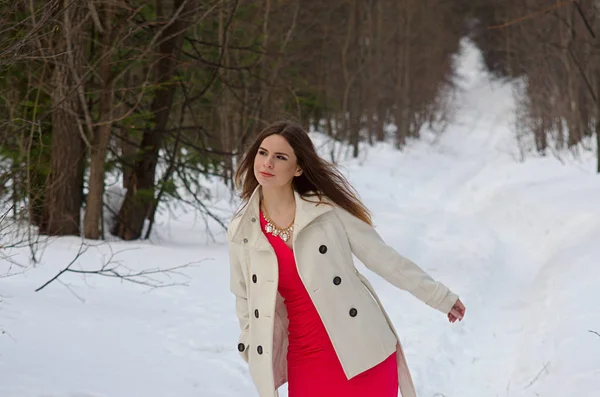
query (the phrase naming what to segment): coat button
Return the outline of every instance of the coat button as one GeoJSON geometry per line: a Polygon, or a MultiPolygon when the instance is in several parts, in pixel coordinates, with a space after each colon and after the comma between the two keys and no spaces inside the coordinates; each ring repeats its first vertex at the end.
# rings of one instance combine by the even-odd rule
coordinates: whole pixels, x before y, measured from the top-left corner
{"type": "Polygon", "coordinates": [[[240,352],[244,352],[245,350],[245,345],[243,343],[239,343],[238,346],[238,351],[240,352]]]}
{"type": "Polygon", "coordinates": [[[252,278],[253,283],[257,283],[257,277],[255,273],[254,275],[253,273],[252,278]]]}
{"type": "Polygon", "coordinates": [[[334,285],[340,285],[342,280],[341,279],[339,276],[337,276],[333,278],[333,281],[334,285]]]}
{"type": "Polygon", "coordinates": [[[357,315],[357,309],[353,308],[351,308],[349,312],[349,315],[352,317],[356,317],[357,315]]]}
{"type": "Polygon", "coordinates": [[[256,218],[254,217],[252,217],[251,220],[251,222],[254,222],[252,223],[256,222],[256,218]]]}
{"type": "Polygon", "coordinates": [[[259,318],[259,313],[258,309],[255,309],[254,314],[256,318],[259,318]]]}
{"type": "Polygon", "coordinates": [[[260,344],[257,348],[257,351],[259,355],[262,355],[263,351],[262,345],[261,347],[260,344]]]}
{"type": "Polygon", "coordinates": [[[244,243],[248,243],[248,239],[246,238],[244,238],[243,241],[244,243]]]}
{"type": "Polygon", "coordinates": [[[319,247],[319,251],[321,254],[325,254],[327,251],[327,247],[326,245],[322,245],[319,247]]]}

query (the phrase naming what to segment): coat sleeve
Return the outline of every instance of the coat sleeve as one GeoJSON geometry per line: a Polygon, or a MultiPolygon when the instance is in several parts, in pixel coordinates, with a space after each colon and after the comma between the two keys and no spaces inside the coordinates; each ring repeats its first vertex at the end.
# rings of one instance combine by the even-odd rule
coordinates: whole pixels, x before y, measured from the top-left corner
{"type": "Polygon", "coordinates": [[[237,348],[244,360],[248,363],[248,351],[249,347],[248,343],[249,335],[249,309],[247,295],[247,290],[246,273],[242,267],[242,263],[239,254],[239,248],[231,240],[231,236],[229,231],[229,239],[230,277],[230,290],[235,296],[236,313],[239,323],[241,331],[238,342],[237,348]],[[240,348],[243,344],[243,350],[240,348]]]}
{"type": "Polygon", "coordinates": [[[342,223],[348,238],[352,252],[365,266],[398,288],[405,290],[426,304],[444,313],[448,313],[459,298],[453,293],[444,285],[440,282],[436,281],[415,263],[399,254],[395,249],[386,244],[374,228],[370,225],[341,208],[336,207],[335,211],[342,223]]]}

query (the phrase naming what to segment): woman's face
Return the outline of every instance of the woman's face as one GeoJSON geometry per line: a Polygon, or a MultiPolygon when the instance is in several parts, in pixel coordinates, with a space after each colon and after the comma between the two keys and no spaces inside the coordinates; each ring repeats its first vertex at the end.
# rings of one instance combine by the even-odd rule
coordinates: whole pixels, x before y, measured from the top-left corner
{"type": "Polygon", "coordinates": [[[260,185],[264,187],[281,187],[291,183],[293,178],[300,175],[303,171],[298,167],[297,158],[293,149],[285,138],[278,134],[273,134],[264,139],[260,145],[254,161],[254,174],[260,185]]]}

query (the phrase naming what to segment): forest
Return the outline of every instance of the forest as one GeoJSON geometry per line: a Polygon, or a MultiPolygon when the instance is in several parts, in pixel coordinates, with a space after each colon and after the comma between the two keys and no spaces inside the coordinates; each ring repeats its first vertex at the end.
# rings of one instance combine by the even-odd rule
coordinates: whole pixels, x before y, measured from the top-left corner
{"type": "MultiPolygon", "coordinates": [[[[499,79],[514,81],[519,104],[514,136],[525,155],[558,156],[600,148],[600,72],[599,5],[593,1],[491,0],[451,1],[435,0],[333,0],[324,2],[305,0],[13,0],[0,3],[0,222],[34,225],[41,235],[74,235],[103,240],[109,233],[125,241],[149,238],[157,210],[167,202],[186,201],[205,216],[217,218],[206,204],[205,178],[220,178],[233,189],[234,168],[248,143],[264,126],[277,119],[297,120],[309,131],[319,130],[333,139],[351,145],[353,157],[359,156],[359,143],[392,142],[398,150],[427,130],[442,134],[453,113],[456,84],[454,62],[461,40],[470,39],[481,49],[486,67],[499,79]],[[111,230],[104,230],[107,207],[105,191],[113,184],[124,191],[119,210],[111,212],[111,230]]],[[[337,162],[337,154],[332,152],[328,161],[337,162]]]]}

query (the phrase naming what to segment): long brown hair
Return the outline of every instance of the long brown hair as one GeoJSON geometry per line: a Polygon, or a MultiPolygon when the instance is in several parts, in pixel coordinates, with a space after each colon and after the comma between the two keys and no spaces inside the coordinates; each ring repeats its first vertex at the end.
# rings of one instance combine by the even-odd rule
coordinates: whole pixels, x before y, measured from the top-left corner
{"type": "Polygon", "coordinates": [[[371,213],[358,198],[355,190],[343,175],[338,171],[334,165],[326,161],[319,156],[309,136],[299,124],[287,121],[278,121],[269,125],[260,133],[247,151],[239,165],[235,175],[235,182],[237,187],[242,187],[240,197],[247,203],[255,189],[259,184],[254,174],[253,166],[258,149],[265,138],[271,135],[278,134],[285,138],[293,149],[297,158],[298,165],[303,171],[301,175],[294,178],[292,186],[301,196],[317,196],[321,202],[324,196],[340,207],[372,226],[371,213]]]}

